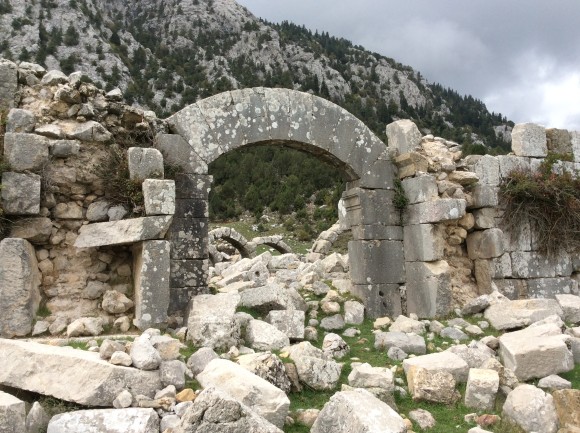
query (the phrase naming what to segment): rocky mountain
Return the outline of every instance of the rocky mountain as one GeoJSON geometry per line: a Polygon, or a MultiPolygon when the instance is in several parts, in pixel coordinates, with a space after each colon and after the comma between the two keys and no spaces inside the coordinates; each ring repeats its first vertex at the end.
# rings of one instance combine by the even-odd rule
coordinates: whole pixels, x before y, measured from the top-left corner
{"type": "Polygon", "coordinates": [[[156,111],[159,116],[164,117],[197,100],[230,89],[255,86],[287,87],[314,93],[332,100],[359,117],[384,139],[385,125],[398,118],[412,118],[425,133],[429,132],[475,147],[471,150],[482,151],[482,144],[494,147],[505,146],[504,135],[495,132],[509,130],[509,121],[499,114],[490,113],[482,102],[470,96],[463,96],[438,84],[428,83],[418,71],[326,33],[313,33],[302,27],[286,22],[275,24],[262,21],[233,0],[141,0],[137,2],[114,0],[0,0],[0,56],[22,61],[33,61],[51,69],[59,69],[66,73],[81,69],[100,87],[108,89],[119,87],[130,102],[156,111]]]}

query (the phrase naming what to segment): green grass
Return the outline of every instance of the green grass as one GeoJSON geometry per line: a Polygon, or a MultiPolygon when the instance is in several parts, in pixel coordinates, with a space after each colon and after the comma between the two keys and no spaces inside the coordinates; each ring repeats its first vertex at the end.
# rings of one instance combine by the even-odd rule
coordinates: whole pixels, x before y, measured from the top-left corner
{"type": "Polygon", "coordinates": [[[580,389],[580,364],[576,364],[574,369],[570,372],[564,373],[559,374],[561,377],[571,382],[572,384],[572,388],[575,389],[580,389]]]}

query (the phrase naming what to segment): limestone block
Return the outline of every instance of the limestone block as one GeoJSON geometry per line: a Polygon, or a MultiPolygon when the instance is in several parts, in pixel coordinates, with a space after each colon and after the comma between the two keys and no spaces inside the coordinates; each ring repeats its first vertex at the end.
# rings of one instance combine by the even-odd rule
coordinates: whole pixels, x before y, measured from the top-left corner
{"type": "Polygon", "coordinates": [[[357,257],[358,260],[352,261],[350,271],[353,284],[392,284],[404,282],[405,276],[403,242],[399,241],[378,240],[374,241],[355,241],[349,241],[349,257],[357,257]],[[388,267],[384,265],[388,263],[388,267]]]}
{"type": "Polygon", "coordinates": [[[476,184],[472,189],[472,202],[469,207],[471,209],[477,209],[487,207],[494,207],[499,205],[499,199],[498,195],[499,191],[499,187],[484,185],[476,184]]]}
{"type": "Polygon", "coordinates": [[[566,129],[549,128],[545,130],[547,142],[547,146],[548,150],[554,153],[563,154],[572,154],[573,151],[570,133],[566,129]]]}
{"type": "Polygon", "coordinates": [[[551,375],[546,377],[539,380],[537,386],[540,388],[552,391],[563,389],[571,389],[571,382],[557,375],[551,375]]]}
{"type": "Polygon", "coordinates": [[[278,356],[269,352],[265,352],[263,353],[251,353],[239,356],[237,362],[243,367],[252,373],[266,380],[286,393],[290,392],[292,385],[291,381],[289,378],[285,365],[278,356]]]}
{"type": "Polygon", "coordinates": [[[573,295],[569,294],[559,294],[554,296],[558,302],[563,310],[564,314],[563,321],[574,324],[576,323],[580,323],[580,296],[573,295]]]}
{"type": "Polygon", "coordinates": [[[47,242],[51,236],[53,227],[52,222],[49,218],[39,217],[37,218],[32,218],[20,219],[14,222],[12,225],[10,233],[10,237],[25,239],[34,244],[42,244],[47,242]]]}
{"type": "Polygon", "coordinates": [[[0,110],[4,110],[12,108],[16,105],[17,100],[18,78],[18,68],[16,64],[11,61],[4,59],[0,59],[0,110]]]}
{"type": "Polygon", "coordinates": [[[311,433],[332,433],[337,431],[337,426],[340,426],[340,431],[346,433],[356,433],[360,432],[371,433],[387,432],[392,433],[403,433],[407,431],[405,423],[399,414],[388,405],[364,389],[355,389],[335,393],[321,410],[312,427],[311,433]]]}
{"type": "Polygon", "coordinates": [[[132,147],[128,149],[128,159],[130,178],[133,180],[143,180],[153,178],[162,179],[164,175],[163,160],[163,156],[159,150],[152,148],[132,147]]]}
{"type": "Polygon", "coordinates": [[[402,184],[406,198],[409,200],[409,204],[415,204],[438,199],[438,190],[436,181],[434,176],[428,174],[424,174],[416,177],[407,178],[402,181],[402,184]]]}
{"type": "Polygon", "coordinates": [[[193,198],[207,200],[211,186],[213,181],[213,177],[206,174],[205,175],[181,173],[175,176],[176,190],[176,199],[191,199],[193,198]]]}
{"type": "Polygon", "coordinates": [[[473,260],[478,259],[486,259],[500,257],[504,252],[504,234],[502,230],[498,228],[493,228],[486,230],[473,232],[468,235],[466,241],[469,258],[473,260]]]}
{"type": "Polygon", "coordinates": [[[443,259],[444,247],[445,243],[444,238],[444,227],[432,224],[419,224],[415,225],[408,225],[404,227],[404,246],[405,260],[409,262],[414,261],[435,261],[443,259]]]}
{"type": "Polygon", "coordinates": [[[159,239],[164,237],[172,221],[172,216],[152,216],[125,220],[90,224],[82,226],[79,231],[79,235],[76,240],[74,246],[78,248],[86,248],[110,245],[121,245],[134,243],[146,240],[159,239]]]}
{"type": "Polygon", "coordinates": [[[175,182],[172,180],[145,179],[142,184],[146,215],[173,215],[175,212],[175,182]]]}
{"type": "Polygon", "coordinates": [[[403,368],[406,374],[412,366],[419,367],[432,371],[441,371],[449,373],[457,383],[463,383],[467,381],[469,369],[467,362],[457,355],[447,351],[443,352],[428,354],[406,359],[403,362],[403,368]]]}
{"type": "Polygon", "coordinates": [[[364,311],[365,309],[363,304],[359,302],[355,301],[346,301],[344,305],[344,318],[346,324],[354,324],[359,325],[363,323],[364,319],[364,311]]]}
{"type": "Polygon", "coordinates": [[[417,224],[434,223],[444,221],[460,219],[465,215],[466,205],[466,201],[462,199],[438,199],[438,200],[410,205],[406,209],[407,224],[417,224]]]}
{"type": "Polygon", "coordinates": [[[168,164],[174,165],[180,167],[185,173],[202,174],[207,174],[207,165],[187,142],[184,138],[177,134],[158,134],[155,139],[155,148],[159,150],[168,164]]]}
{"type": "Polygon", "coordinates": [[[168,241],[145,241],[135,245],[133,249],[134,291],[135,313],[134,325],[143,330],[153,327],[164,327],[167,321],[170,293],[170,258],[168,241]]]}
{"type": "Polygon", "coordinates": [[[543,157],[547,156],[548,150],[547,146],[546,131],[544,127],[531,123],[525,123],[523,124],[516,124],[512,131],[512,149],[516,156],[537,157],[543,157]]]}
{"type": "Polygon", "coordinates": [[[343,316],[340,314],[336,314],[331,316],[325,317],[320,321],[320,327],[325,330],[339,330],[344,328],[346,324],[345,324],[343,316]]]}
{"type": "Polygon", "coordinates": [[[206,295],[198,295],[192,299],[191,307],[188,318],[188,330],[187,339],[197,346],[209,347],[213,349],[217,349],[228,350],[230,347],[238,344],[240,340],[240,324],[236,321],[234,317],[236,309],[240,302],[240,295],[233,293],[228,294],[206,295]]]}
{"type": "Polygon", "coordinates": [[[435,403],[454,404],[460,397],[459,392],[455,389],[456,381],[452,374],[442,370],[435,370],[413,365],[406,369],[407,381],[410,393],[414,401],[426,401],[435,403]]]}
{"type": "Polygon", "coordinates": [[[82,317],[75,320],[68,325],[66,331],[67,337],[88,336],[96,336],[100,335],[103,331],[103,322],[101,318],[95,317],[82,317]]]}
{"type": "Polygon", "coordinates": [[[560,294],[571,294],[576,295],[580,294],[577,281],[571,278],[565,277],[558,278],[543,278],[527,279],[527,295],[531,298],[546,298],[553,299],[560,294]]]}
{"type": "Polygon", "coordinates": [[[80,142],[77,140],[56,140],[52,141],[49,141],[49,151],[52,156],[58,158],[67,158],[78,154],[80,150],[80,142]]]}
{"type": "Polygon", "coordinates": [[[395,347],[399,348],[408,354],[413,354],[422,355],[426,354],[426,346],[424,338],[414,333],[407,333],[392,331],[388,332],[380,332],[375,334],[375,340],[374,347],[378,350],[388,351],[391,347],[395,347]]]}
{"type": "Polygon", "coordinates": [[[571,131],[570,134],[573,153],[575,162],[580,162],[580,131],[571,131]]]}
{"type": "Polygon", "coordinates": [[[449,174],[447,179],[451,182],[453,182],[462,186],[467,186],[472,185],[478,182],[479,178],[477,174],[473,172],[465,171],[461,171],[455,170],[449,174]]]}
{"type": "Polygon", "coordinates": [[[76,219],[78,220],[83,219],[83,207],[79,205],[75,202],[71,202],[67,203],[59,203],[54,207],[53,212],[55,218],[60,219],[76,219]]]}
{"type": "Polygon", "coordinates": [[[10,215],[37,215],[40,213],[41,191],[41,179],[39,175],[33,174],[26,174],[11,172],[4,172],[2,175],[2,187],[1,191],[2,199],[2,204],[5,214],[10,215]]]}
{"type": "Polygon", "coordinates": [[[499,161],[496,157],[489,155],[484,155],[477,159],[473,165],[469,165],[470,169],[476,173],[479,178],[479,183],[483,185],[494,186],[498,186],[500,182],[500,168],[499,161]]]}
{"type": "Polygon", "coordinates": [[[451,304],[451,269],[446,261],[441,260],[434,262],[420,262],[406,263],[407,280],[406,284],[407,290],[407,305],[408,311],[414,313],[423,318],[431,318],[448,314],[451,304]]]}
{"type": "Polygon", "coordinates": [[[28,110],[13,108],[8,113],[6,120],[6,132],[11,133],[29,133],[33,131],[36,123],[36,118],[33,113],[28,110]]]}
{"type": "Polygon", "coordinates": [[[348,382],[350,386],[357,388],[381,388],[393,393],[395,388],[393,372],[389,369],[384,367],[373,367],[367,363],[362,363],[364,364],[355,365],[348,377],[348,382]]]}
{"type": "Polygon", "coordinates": [[[486,362],[495,357],[495,352],[489,347],[481,341],[472,341],[468,344],[460,344],[451,346],[451,347],[445,351],[452,353],[460,357],[467,363],[470,368],[490,368],[484,366],[486,362]]]}
{"type": "Polygon", "coordinates": [[[272,310],[296,310],[307,311],[307,305],[297,291],[291,288],[286,288],[276,284],[267,284],[269,285],[244,290],[240,295],[241,296],[240,305],[251,308],[254,308],[266,314],[272,310]]]}
{"type": "Polygon", "coordinates": [[[517,278],[552,278],[558,276],[571,276],[573,269],[572,262],[569,256],[565,255],[555,258],[551,258],[537,252],[515,252],[511,253],[513,276],[517,278]]]}
{"type": "Polygon", "coordinates": [[[0,431],[8,433],[27,433],[26,424],[26,418],[25,403],[19,399],[7,393],[0,391],[0,431]]]}
{"type": "Polygon", "coordinates": [[[152,398],[157,388],[161,388],[159,373],[155,371],[149,372],[136,369],[116,366],[100,358],[99,353],[77,350],[70,347],[59,347],[30,342],[0,339],[0,352],[4,354],[3,367],[0,371],[0,384],[55,397],[64,400],[88,406],[100,406],[111,407],[114,399],[125,389],[131,389],[134,395],[141,394],[152,398]],[[68,380],[61,380],[64,376],[68,380]]]}
{"type": "Polygon", "coordinates": [[[505,367],[510,368],[516,375],[521,382],[534,378],[542,378],[550,375],[569,371],[574,368],[573,354],[569,350],[558,326],[554,324],[548,324],[531,327],[518,331],[506,333],[499,338],[500,345],[499,353],[505,367]]]}
{"type": "Polygon", "coordinates": [[[39,402],[34,402],[26,418],[26,428],[27,433],[40,433],[46,431],[50,418],[49,416],[39,402]]]}
{"type": "Polygon", "coordinates": [[[214,359],[218,359],[219,357],[214,350],[209,347],[203,347],[194,352],[190,357],[187,362],[187,366],[191,371],[194,376],[196,376],[203,371],[209,362],[214,359]]]}
{"type": "Polygon", "coordinates": [[[484,314],[485,319],[488,320],[493,327],[498,330],[504,330],[524,327],[544,319],[552,315],[563,317],[563,312],[556,300],[550,299],[526,299],[522,300],[505,301],[494,304],[487,308],[484,314]]]}
{"type": "Polygon", "coordinates": [[[516,300],[520,299],[527,298],[527,280],[521,279],[493,279],[492,282],[497,289],[497,291],[507,298],[511,300],[516,300]]]}
{"type": "Polygon", "coordinates": [[[566,389],[564,390],[558,390],[552,393],[552,395],[560,427],[563,428],[567,427],[570,428],[580,426],[580,390],[576,389],[566,389]]]}
{"type": "Polygon", "coordinates": [[[532,385],[525,384],[517,387],[509,393],[503,407],[502,413],[502,417],[514,423],[528,433],[534,432],[555,433],[558,429],[558,421],[555,407],[553,397],[540,389],[532,385]]]}
{"type": "Polygon", "coordinates": [[[47,433],[70,433],[100,431],[105,427],[107,433],[159,433],[159,418],[154,409],[138,408],[126,408],[124,409],[107,409],[85,410],[69,412],[54,416],[49,423],[47,433]]]}
{"type": "Polygon", "coordinates": [[[493,410],[497,393],[499,386],[499,373],[493,370],[472,368],[469,371],[465,396],[465,406],[481,411],[488,411],[493,410]]]}
{"type": "Polygon", "coordinates": [[[133,344],[131,345],[130,354],[133,366],[142,370],[156,370],[162,362],[161,356],[153,346],[150,335],[145,333],[134,340],[133,344]]]}
{"type": "Polygon", "coordinates": [[[33,134],[23,133],[6,133],[4,140],[4,154],[8,163],[12,170],[18,171],[33,170],[39,170],[47,163],[49,154],[48,150],[49,146],[49,141],[47,138],[33,134]]]}
{"type": "Polygon", "coordinates": [[[331,357],[335,359],[342,359],[351,351],[349,346],[340,335],[333,333],[329,333],[324,336],[322,345],[322,349],[324,353],[331,357]]]}
{"type": "Polygon", "coordinates": [[[495,228],[496,226],[497,208],[481,208],[473,211],[474,221],[474,227],[477,229],[486,229],[495,228]]]}
{"type": "Polygon", "coordinates": [[[214,387],[245,405],[276,426],[283,427],[289,409],[290,401],[283,391],[265,380],[253,374],[238,364],[222,359],[215,359],[209,363],[203,371],[196,378],[203,388],[214,387]]]}
{"type": "Polygon", "coordinates": [[[208,201],[203,199],[176,199],[175,204],[175,218],[191,218],[195,219],[208,218],[208,201]]]}
{"type": "Polygon", "coordinates": [[[396,151],[400,154],[414,151],[416,147],[420,145],[422,136],[416,125],[411,120],[406,119],[393,122],[387,125],[386,130],[389,148],[396,151]]]}
{"type": "Polygon", "coordinates": [[[521,171],[528,172],[531,170],[530,163],[530,158],[523,157],[519,156],[509,155],[502,155],[495,157],[498,159],[500,166],[500,174],[503,179],[509,177],[510,173],[514,171],[521,171]]]}
{"type": "Polygon", "coordinates": [[[391,326],[389,331],[396,332],[413,333],[418,334],[422,334],[426,332],[426,327],[424,322],[402,315],[399,315],[395,320],[391,326]]]}
{"type": "Polygon", "coordinates": [[[374,318],[385,316],[396,316],[400,314],[402,310],[400,288],[398,284],[352,284],[349,289],[350,293],[362,300],[365,305],[365,313],[367,317],[374,318]]]}
{"type": "Polygon", "coordinates": [[[414,176],[418,173],[427,173],[429,166],[429,160],[424,156],[419,153],[415,152],[409,152],[395,157],[394,161],[399,169],[399,178],[402,179],[409,177],[414,176]]]}
{"type": "Polygon", "coordinates": [[[279,330],[274,326],[264,321],[254,319],[249,321],[246,327],[245,339],[247,344],[254,349],[260,351],[268,351],[279,350],[289,345],[290,343],[288,336],[283,332],[279,330]]]}
{"type": "Polygon", "coordinates": [[[108,142],[112,139],[112,135],[104,126],[99,123],[95,121],[88,121],[79,124],[75,124],[66,134],[68,138],[82,140],[80,141],[99,142],[108,142]]]}
{"type": "Polygon", "coordinates": [[[300,310],[271,310],[265,318],[265,321],[271,324],[284,333],[292,340],[300,340],[304,339],[304,332],[305,312],[300,310]]]}
{"type": "Polygon", "coordinates": [[[309,342],[304,342],[294,345],[288,348],[289,357],[294,361],[300,381],[310,387],[316,390],[327,390],[334,389],[339,381],[342,368],[342,365],[330,359],[322,350],[315,347],[309,342]]]}
{"type": "Polygon", "coordinates": [[[102,304],[102,308],[107,312],[113,314],[120,314],[126,312],[134,306],[134,303],[124,294],[119,292],[115,290],[110,290],[104,293],[102,304]]]}
{"type": "Polygon", "coordinates": [[[360,188],[353,188],[346,191],[342,196],[347,212],[348,221],[351,227],[361,225],[373,225],[377,224],[384,225],[396,225],[400,224],[400,217],[399,213],[392,204],[395,194],[394,190],[379,189],[371,190],[360,188]]]}
{"type": "Polygon", "coordinates": [[[403,241],[403,227],[399,226],[387,226],[379,224],[372,225],[362,225],[351,227],[353,239],[366,240],[396,240],[403,241]]]}
{"type": "Polygon", "coordinates": [[[15,238],[5,238],[0,243],[0,312],[0,337],[9,338],[17,336],[21,337],[29,334],[32,330],[33,324],[40,302],[39,286],[41,281],[41,277],[34,248],[30,243],[23,239],[15,238]]]}
{"type": "Polygon", "coordinates": [[[202,259],[208,257],[208,231],[209,223],[207,218],[190,218],[174,217],[167,238],[171,243],[171,255],[172,259],[202,259]]]}

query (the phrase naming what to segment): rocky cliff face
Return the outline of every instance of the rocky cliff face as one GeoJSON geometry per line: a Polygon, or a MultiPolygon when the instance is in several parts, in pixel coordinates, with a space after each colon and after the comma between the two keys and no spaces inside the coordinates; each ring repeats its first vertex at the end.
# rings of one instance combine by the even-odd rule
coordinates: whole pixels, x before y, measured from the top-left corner
{"type": "Polygon", "coordinates": [[[33,61],[51,69],[59,69],[67,73],[77,70],[85,72],[99,86],[109,90],[118,86],[130,102],[152,109],[162,116],[168,115],[187,104],[225,90],[262,85],[308,91],[333,100],[364,120],[371,128],[384,137],[384,125],[399,117],[413,117],[425,129],[458,141],[474,132],[488,144],[498,145],[493,127],[505,122],[500,115],[491,115],[480,101],[467,99],[426,82],[419,73],[390,59],[354,46],[350,42],[324,34],[313,34],[302,27],[287,23],[276,25],[263,22],[233,0],[144,0],[136,3],[114,0],[2,0],[0,7],[0,55],[19,61],[33,61]],[[469,119],[456,118],[459,111],[472,113],[469,119]]]}

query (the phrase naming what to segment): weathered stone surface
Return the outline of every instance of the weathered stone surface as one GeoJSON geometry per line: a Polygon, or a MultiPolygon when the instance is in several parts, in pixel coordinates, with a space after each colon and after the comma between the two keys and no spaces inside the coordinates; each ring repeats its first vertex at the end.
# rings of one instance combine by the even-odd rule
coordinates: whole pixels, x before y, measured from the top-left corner
{"type": "Polygon", "coordinates": [[[399,315],[395,320],[391,326],[389,331],[395,332],[399,332],[420,334],[425,333],[426,329],[425,323],[403,315],[399,315]]]}
{"type": "Polygon", "coordinates": [[[488,207],[494,207],[498,206],[499,202],[499,187],[484,185],[476,184],[472,189],[471,193],[472,197],[472,201],[469,206],[469,209],[476,209],[488,207]]]}
{"type": "Polygon", "coordinates": [[[130,355],[134,366],[142,370],[154,370],[158,368],[161,363],[161,357],[152,344],[150,335],[146,334],[143,334],[136,339],[131,346],[130,355]]]}
{"type": "Polygon", "coordinates": [[[126,408],[124,409],[103,409],[74,411],[54,416],[49,423],[47,433],[77,433],[81,431],[88,433],[96,432],[117,433],[159,433],[159,418],[154,409],[136,408],[126,408]]]}
{"type": "Polygon", "coordinates": [[[100,335],[103,331],[103,323],[100,318],[90,317],[82,317],[71,322],[67,327],[66,330],[67,337],[88,336],[96,336],[100,335]]]}
{"type": "Polygon", "coordinates": [[[554,296],[564,312],[563,320],[570,323],[580,323],[580,296],[573,295],[567,294],[559,294],[554,296]]]}
{"type": "Polygon", "coordinates": [[[48,70],[41,80],[41,84],[49,86],[54,86],[58,84],[63,84],[68,82],[68,77],[62,72],[58,70],[48,70]]]}
{"type": "Polygon", "coordinates": [[[300,381],[310,387],[316,390],[324,390],[333,389],[339,381],[342,365],[328,359],[323,351],[313,346],[308,342],[303,342],[289,347],[289,356],[295,363],[300,381]]]}
{"type": "Polygon", "coordinates": [[[550,392],[552,391],[564,389],[570,389],[572,386],[571,382],[557,375],[550,375],[539,380],[537,385],[539,388],[549,390],[550,392]]]}
{"type": "Polygon", "coordinates": [[[557,278],[534,278],[525,280],[527,284],[527,295],[531,298],[547,298],[551,299],[560,294],[569,294],[571,293],[576,295],[580,293],[578,287],[578,282],[574,279],[567,277],[559,277],[557,278]]]}
{"type": "Polygon", "coordinates": [[[563,428],[567,427],[571,428],[580,426],[580,390],[576,389],[567,389],[565,390],[558,390],[552,393],[554,403],[560,427],[563,428]]]}
{"type": "Polygon", "coordinates": [[[428,429],[433,427],[436,425],[436,421],[431,413],[423,409],[417,409],[409,412],[409,418],[416,423],[422,429],[428,429]]]}
{"type": "Polygon", "coordinates": [[[134,323],[139,329],[144,330],[151,327],[161,327],[166,324],[170,298],[170,258],[169,241],[146,241],[136,244],[133,249],[133,257],[135,316],[134,323]]]}
{"type": "Polygon", "coordinates": [[[408,225],[404,227],[404,244],[405,260],[409,262],[416,261],[435,261],[443,259],[444,254],[444,228],[433,224],[418,224],[414,225],[408,225]]]}
{"type": "Polygon", "coordinates": [[[185,385],[185,376],[187,368],[185,362],[175,359],[173,360],[162,361],[159,366],[160,378],[163,386],[167,387],[172,386],[177,390],[182,390],[185,385]]]}
{"type": "Polygon", "coordinates": [[[290,343],[288,336],[283,332],[279,330],[274,326],[266,322],[259,320],[255,320],[253,319],[247,324],[245,338],[246,342],[253,348],[260,351],[273,350],[279,350],[289,345],[290,343]]]}
{"type": "Polygon", "coordinates": [[[325,317],[320,321],[320,327],[326,330],[339,330],[344,328],[345,324],[343,316],[340,314],[336,314],[331,316],[325,317]]]}
{"type": "Polygon", "coordinates": [[[4,172],[2,175],[2,187],[1,192],[3,209],[5,214],[10,215],[37,215],[40,213],[41,191],[41,179],[39,175],[33,174],[27,174],[11,172],[4,172]]]}
{"type": "Polygon", "coordinates": [[[396,347],[401,349],[407,354],[413,354],[422,355],[426,353],[426,346],[424,338],[414,333],[392,332],[380,332],[375,334],[375,340],[374,347],[378,350],[383,350],[387,351],[392,347],[396,347]]]}
{"type": "Polygon", "coordinates": [[[163,156],[159,150],[152,148],[132,147],[128,149],[128,159],[130,178],[133,180],[158,179],[162,179],[164,175],[163,156]]]}
{"type": "Polygon", "coordinates": [[[453,345],[449,349],[445,350],[458,356],[466,362],[470,368],[484,368],[483,366],[487,361],[495,356],[495,352],[482,342],[480,341],[472,341],[468,344],[453,345]]]}
{"type": "MultiPolygon", "coordinates": [[[[371,283],[382,284],[391,284],[402,283],[405,279],[404,275],[405,271],[403,242],[399,241],[378,240],[374,241],[360,241],[354,240],[349,242],[349,257],[355,257],[358,259],[351,262],[351,277],[353,284],[367,285],[371,283]],[[389,266],[384,266],[385,263],[389,263],[389,266]]],[[[364,299],[368,313],[372,316],[374,315],[369,309],[374,306],[364,299]]]]}
{"type": "Polygon", "coordinates": [[[337,334],[333,333],[329,333],[324,336],[322,347],[323,352],[335,359],[341,359],[349,353],[350,348],[346,342],[337,334]]]}
{"type": "Polygon", "coordinates": [[[196,378],[204,388],[214,387],[229,395],[250,408],[273,424],[279,427],[283,426],[289,409],[290,402],[284,392],[265,380],[251,373],[236,363],[221,359],[217,359],[210,362],[203,371],[196,378]]]}
{"type": "Polygon", "coordinates": [[[409,204],[413,204],[431,201],[438,199],[438,190],[436,180],[434,176],[426,174],[404,179],[401,183],[406,197],[409,201],[409,204]]]}
{"type": "Polygon", "coordinates": [[[19,399],[7,393],[0,391],[0,432],[13,433],[28,433],[26,426],[26,418],[25,403],[19,399]]]}
{"type": "Polygon", "coordinates": [[[531,123],[526,123],[522,124],[516,124],[512,131],[512,149],[516,156],[542,157],[547,156],[548,151],[547,146],[546,131],[544,127],[531,123]]]}
{"type": "Polygon", "coordinates": [[[263,353],[254,353],[240,356],[237,361],[240,365],[252,373],[267,381],[280,389],[286,393],[290,392],[292,385],[290,380],[286,371],[285,365],[279,357],[269,352],[263,353]]]}
{"type": "Polygon", "coordinates": [[[0,337],[9,338],[28,335],[32,330],[33,323],[40,303],[40,296],[39,287],[41,278],[34,248],[30,243],[23,239],[13,238],[5,238],[0,243],[0,312],[0,337]]]}
{"type": "Polygon", "coordinates": [[[26,433],[42,433],[46,431],[50,418],[49,416],[39,402],[34,402],[26,418],[26,433]]]}
{"type": "Polygon", "coordinates": [[[221,432],[274,433],[283,433],[281,430],[256,413],[255,409],[241,402],[236,397],[232,398],[228,393],[216,387],[210,387],[203,390],[186,410],[181,419],[180,425],[174,428],[172,433],[212,432],[217,433],[221,432]]]}
{"type": "Polygon", "coordinates": [[[104,142],[108,142],[112,139],[112,135],[104,126],[97,122],[93,121],[87,121],[87,122],[76,124],[67,132],[67,138],[77,139],[83,141],[104,142]]]}
{"type": "Polygon", "coordinates": [[[10,233],[10,237],[25,239],[32,243],[42,244],[47,242],[51,235],[53,226],[51,221],[49,218],[40,217],[36,218],[32,218],[20,219],[12,224],[10,233]]]}
{"type": "Polygon", "coordinates": [[[55,219],[75,219],[79,220],[83,218],[83,208],[75,202],[70,202],[68,203],[59,203],[54,207],[53,212],[55,219]]]}
{"type": "Polygon", "coordinates": [[[284,333],[292,340],[300,340],[304,338],[304,327],[305,315],[304,311],[298,310],[271,310],[265,318],[265,321],[271,324],[284,333]]]}
{"type": "Polygon", "coordinates": [[[441,371],[450,373],[458,383],[467,382],[469,366],[462,358],[455,354],[450,352],[441,352],[439,353],[435,353],[409,358],[403,361],[403,367],[406,373],[407,373],[412,366],[420,367],[432,371],[441,371]]]}
{"type": "Polygon", "coordinates": [[[500,182],[500,171],[499,162],[497,158],[490,155],[485,155],[477,158],[473,165],[469,164],[470,169],[476,173],[479,178],[479,183],[485,185],[494,186],[498,186],[500,182]]]}
{"type": "Polygon", "coordinates": [[[344,319],[346,324],[356,324],[354,325],[362,324],[364,320],[364,309],[365,311],[364,305],[357,301],[346,301],[344,304],[344,319]]]}
{"type": "Polygon", "coordinates": [[[533,299],[529,300],[520,300],[499,302],[491,306],[485,310],[484,316],[496,330],[504,330],[524,327],[541,320],[554,314],[563,317],[563,312],[556,300],[542,299],[533,299]]]}
{"type": "Polygon", "coordinates": [[[408,312],[417,314],[420,317],[431,318],[448,314],[451,304],[451,294],[449,289],[451,281],[450,274],[451,270],[449,265],[445,260],[433,262],[414,262],[406,264],[407,281],[406,285],[407,289],[407,300],[408,312]]]}
{"type": "Polygon", "coordinates": [[[241,294],[240,305],[251,308],[254,308],[262,312],[266,313],[272,310],[297,310],[306,311],[307,307],[305,302],[297,291],[291,288],[286,288],[276,284],[268,284],[270,285],[244,290],[241,294]]]}
{"type": "Polygon", "coordinates": [[[364,363],[359,365],[354,366],[348,377],[348,382],[350,386],[357,388],[382,388],[389,392],[393,392],[395,387],[393,374],[390,369],[382,367],[372,367],[369,363],[364,363]]]}
{"type": "Polygon", "coordinates": [[[16,105],[17,92],[18,86],[18,68],[16,64],[11,61],[4,59],[0,59],[0,110],[10,109],[16,105]]]}
{"type": "Polygon", "coordinates": [[[480,231],[475,231],[468,235],[466,240],[468,253],[470,259],[487,259],[501,256],[504,252],[504,233],[498,228],[491,228],[491,229],[480,231]]]}
{"type": "Polygon", "coordinates": [[[452,404],[459,400],[460,396],[459,392],[455,389],[456,381],[454,377],[451,373],[438,369],[429,369],[416,365],[412,365],[406,371],[408,387],[413,400],[447,404],[452,404]]]}
{"type": "Polygon", "coordinates": [[[406,218],[407,224],[419,224],[434,223],[444,221],[459,219],[465,215],[466,205],[466,201],[462,199],[439,199],[437,200],[411,205],[408,206],[406,212],[407,220],[406,218]]]}
{"type": "Polygon", "coordinates": [[[104,293],[102,304],[102,308],[107,312],[113,314],[119,314],[127,312],[129,309],[133,308],[134,304],[126,295],[115,290],[110,290],[104,293]]]}
{"type": "Polygon", "coordinates": [[[558,426],[558,422],[554,402],[552,396],[539,389],[532,385],[523,384],[519,386],[509,393],[502,410],[504,418],[513,422],[523,429],[527,433],[537,432],[556,433],[558,426]]]}
{"type": "Polygon", "coordinates": [[[203,161],[195,151],[180,135],[174,134],[157,134],[155,141],[155,148],[159,150],[163,155],[165,160],[170,164],[180,167],[186,173],[207,174],[207,163],[203,161]]]}
{"type": "Polygon", "coordinates": [[[465,396],[465,406],[481,411],[489,411],[494,409],[496,395],[499,387],[499,376],[496,371],[483,369],[472,368],[469,371],[465,396]]]}
{"type": "Polygon", "coordinates": [[[142,184],[146,215],[173,215],[175,212],[175,182],[172,180],[145,179],[142,184]]]}
{"type": "Polygon", "coordinates": [[[406,119],[393,122],[387,125],[386,130],[389,148],[396,150],[400,154],[414,151],[416,147],[420,145],[422,136],[415,123],[407,119],[406,119]]]}
{"type": "Polygon", "coordinates": [[[229,294],[206,295],[199,295],[193,298],[188,323],[188,340],[197,346],[209,347],[216,349],[228,350],[232,346],[237,345],[240,339],[240,324],[236,321],[234,317],[236,309],[240,302],[240,296],[235,293],[227,293],[229,294]]]}
{"type": "Polygon", "coordinates": [[[80,142],[77,140],[55,140],[49,142],[49,151],[52,156],[58,158],[67,158],[78,154],[80,150],[80,142]]]}
{"type": "Polygon", "coordinates": [[[500,166],[500,174],[503,179],[509,176],[511,172],[516,171],[520,171],[529,172],[531,168],[530,165],[530,158],[518,156],[510,155],[501,155],[497,156],[500,166]]]}
{"type": "Polygon", "coordinates": [[[514,278],[552,278],[558,276],[570,276],[573,270],[571,261],[569,257],[564,256],[557,258],[549,258],[542,254],[535,252],[520,251],[511,253],[512,265],[512,270],[514,278]]]}
{"type": "Polygon", "coordinates": [[[536,378],[542,378],[550,375],[569,371],[574,368],[574,362],[573,355],[568,348],[558,326],[554,324],[546,324],[541,326],[530,327],[523,330],[504,334],[499,338],[500,346],[499,353],[505,367],[510,368],[516,375],[520,381],[536,378]]]}
{"type": "Polygon", "coordinates": [[[4,354],[3,367],[0,371],[0,384],[52,396],[67,401],[89,406],[112,406],[112,402],[123,389],[130,389],[136,395],[141,394],[152,397],[156,390],[161,388],[158,372],[147,372],[136,369],[115,366],[100,358],[98,353],[76,350],[69,347],[57,347],[28,342],[0,339],[0,352],[4,354]],[[64,376],[67,380],[63,381],[64,376]]]}
{"type": "Polygon", "coordinates": [[[8,163],[12,170],[18,171],[33,170],[37,170],[47,163],[49,153],[48,149],[49,145],[49,141],[47,138],[33,134],[21,133],[6,133],[4,140],[4,154],[8,163]]]}
{"type": "Polygon", "coordinates": [[[33,131],[36,123],[36,118],[33,113],[28,110],[13,108],[8,113],[6,120],[6,132],[11,133],[29,133],[33,131]]]}
{"type": "Polygon", "coordinates": [[[74,245],[78,248],[85,248],[110,245],[118,245],[129,244],[146,240],[163,238],[169,227],[172,220],[172,216],[153,216],[126,220],[90,224],[82,226],[74,245]]]}
{"type": "Polygon", "coordinates": [[[333,433],[339,431],[346,433],[403,433],[407,431],[404,421],[396,411],[364,389],[357,389],[350,391],[342,391],[334,394],[320,412],[312,428],[310,433],[333,433]],[[366,408],[362,412],[360,408],[366,408]]]}

